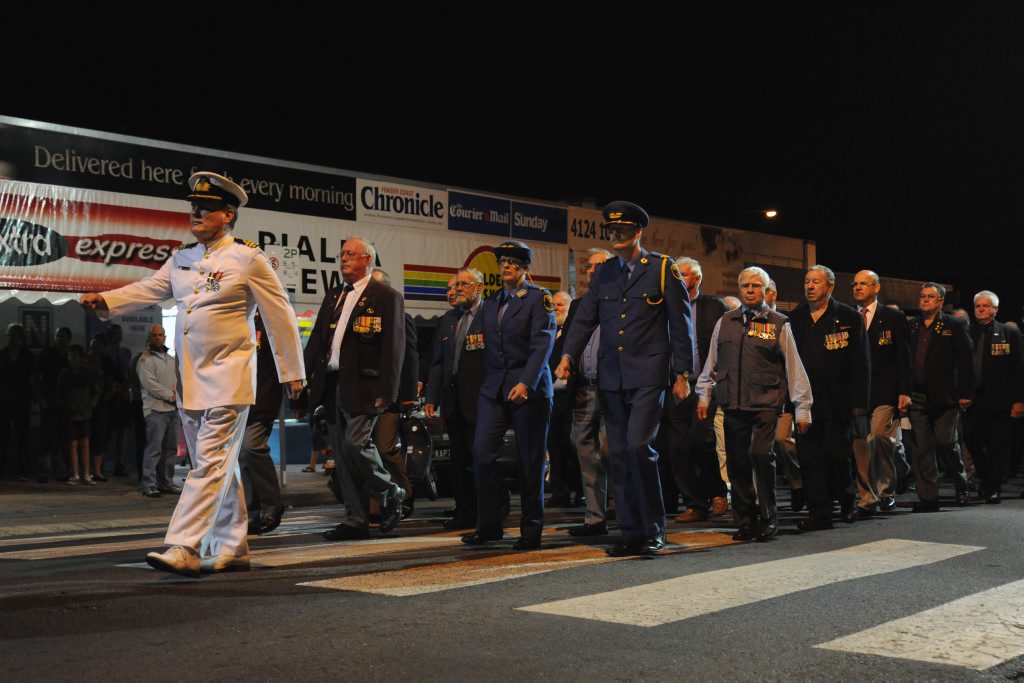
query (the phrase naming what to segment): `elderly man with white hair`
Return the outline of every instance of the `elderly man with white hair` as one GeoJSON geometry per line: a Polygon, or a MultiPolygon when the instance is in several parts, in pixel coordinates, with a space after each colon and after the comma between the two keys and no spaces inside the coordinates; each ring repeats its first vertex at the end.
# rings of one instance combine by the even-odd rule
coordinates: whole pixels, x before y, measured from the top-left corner
{"type": "Polygon", "coordinates": [[[748,267],[738,277],[742,306],[721,316],[713,332],[708,355],[696,387],[699,400],[697,411],[698,419],[706,419],[712,395],[725,412],[727,466],[732,487],[734,517],[739,527],[733,539],[767,541],[777,534],[777,509],[775,491],[775,468],[772,448],[779,414],[788,394],[795,406],[798,433],[805,433],[810,425],[812,399],[809,380],[803,368],[787,318],[767,307],[764,294],[770,278],[762,268],[748,267]]]}
{"type": "Polygon", "coordinates": [[[975,321],[971,326],[971,335],[973,339],[976,397],[964,415],[964,438],[973,458],[980,480],[978,496],[990,504],[1001,503],[1001,484],[1009,453],[1011,420],[1024,417],[1024,359],[1021,332],[995,319],[999,309],[999,297],[993,292],[984,289],[974,296],[975,321]]]}

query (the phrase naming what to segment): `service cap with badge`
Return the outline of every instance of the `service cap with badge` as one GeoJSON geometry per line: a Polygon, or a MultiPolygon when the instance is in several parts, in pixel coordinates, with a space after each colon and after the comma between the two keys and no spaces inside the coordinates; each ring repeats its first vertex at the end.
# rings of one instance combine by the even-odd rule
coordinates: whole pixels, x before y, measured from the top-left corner
{"type": "Polygon", "coordinates": [[[631,227],[636,231],[644,228],[648,225],[650,218],[646,211],[641,207],[630,202],[620,200],[609,203],[602,210],[604,221],[601,226],[617,231],[624,231],[631,227]]]}
{"type": "Polygon", "coordinates": [[[515,240],[509,240],[500,244],[493,250],[496,259],[500,262],[502,258],[511,259],[516,261],[525,266],[530,264],[532,260],[532,251],[530,247],[523,242],[515,240]]]}
{"type": "Polygon", "coordinates": [[[246,205],[248,197],[245,191],[238,185],[229,179],[219,174],[210,172],[200,171],[190,176],[188,183],[191,192],[187,197],[195,206],[217,210],[229,207],[236,209],[246,205]]]}

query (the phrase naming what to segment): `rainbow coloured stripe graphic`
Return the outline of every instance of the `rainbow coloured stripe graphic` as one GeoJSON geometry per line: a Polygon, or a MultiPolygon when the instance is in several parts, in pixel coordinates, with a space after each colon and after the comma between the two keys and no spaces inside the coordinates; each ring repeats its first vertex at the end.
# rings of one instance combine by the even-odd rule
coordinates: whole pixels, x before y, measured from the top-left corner
{"type": "Polygon", "coordinates": [[[447,302],[446,289],[448,281],[457,272],[456,268],[409,264],[404,264],[404,295],[406,300],[431,301],[447,302]]]}

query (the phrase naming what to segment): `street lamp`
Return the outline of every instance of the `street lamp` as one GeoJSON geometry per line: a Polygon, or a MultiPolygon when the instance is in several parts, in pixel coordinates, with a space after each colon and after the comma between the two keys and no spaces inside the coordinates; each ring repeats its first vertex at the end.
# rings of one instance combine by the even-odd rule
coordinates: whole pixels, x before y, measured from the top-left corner
{"type": "Polygon", "coordinates": [[[747,209],[740,212],[737,219],[737,227],[742,229],[743,219],[749,214],[758,214],[767,220],[772,220],[778,217],[779,213],[778,210],[772,209],[747,209]]]}

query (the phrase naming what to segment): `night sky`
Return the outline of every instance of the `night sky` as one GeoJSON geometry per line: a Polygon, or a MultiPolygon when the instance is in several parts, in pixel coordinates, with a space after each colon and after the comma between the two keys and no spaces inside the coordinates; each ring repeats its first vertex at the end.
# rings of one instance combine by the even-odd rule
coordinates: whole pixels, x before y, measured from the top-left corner
{"type": "Polygon", "coordinates": [[[1020,269],[1024,143],[1024,16],[1015,3],[759,3],[628,4],[641,9],[597,9],[598,3],[460,3],[454,6],[363,3],[337,10],[277,4],[275,13],[253,14],[180,5],[173,16],[148,16],[157,6],[132,5],[138,16],[97,19],[99,5],[71,5],[65,10],[4,7],[4,84],[0,96],[0,114],[455,186],[546,199],[630,199],[658,216],[769,231],[817,241],[819,261],[841,272],[870,267],[885,275],[952,282],[969,295],[986,286],[1004,297],[1000,319],[1016,318],[1024,299],[1016,280],[1020,269]],[[744,210],[770,207],[782,213],[771,225],[744,210]]]}

